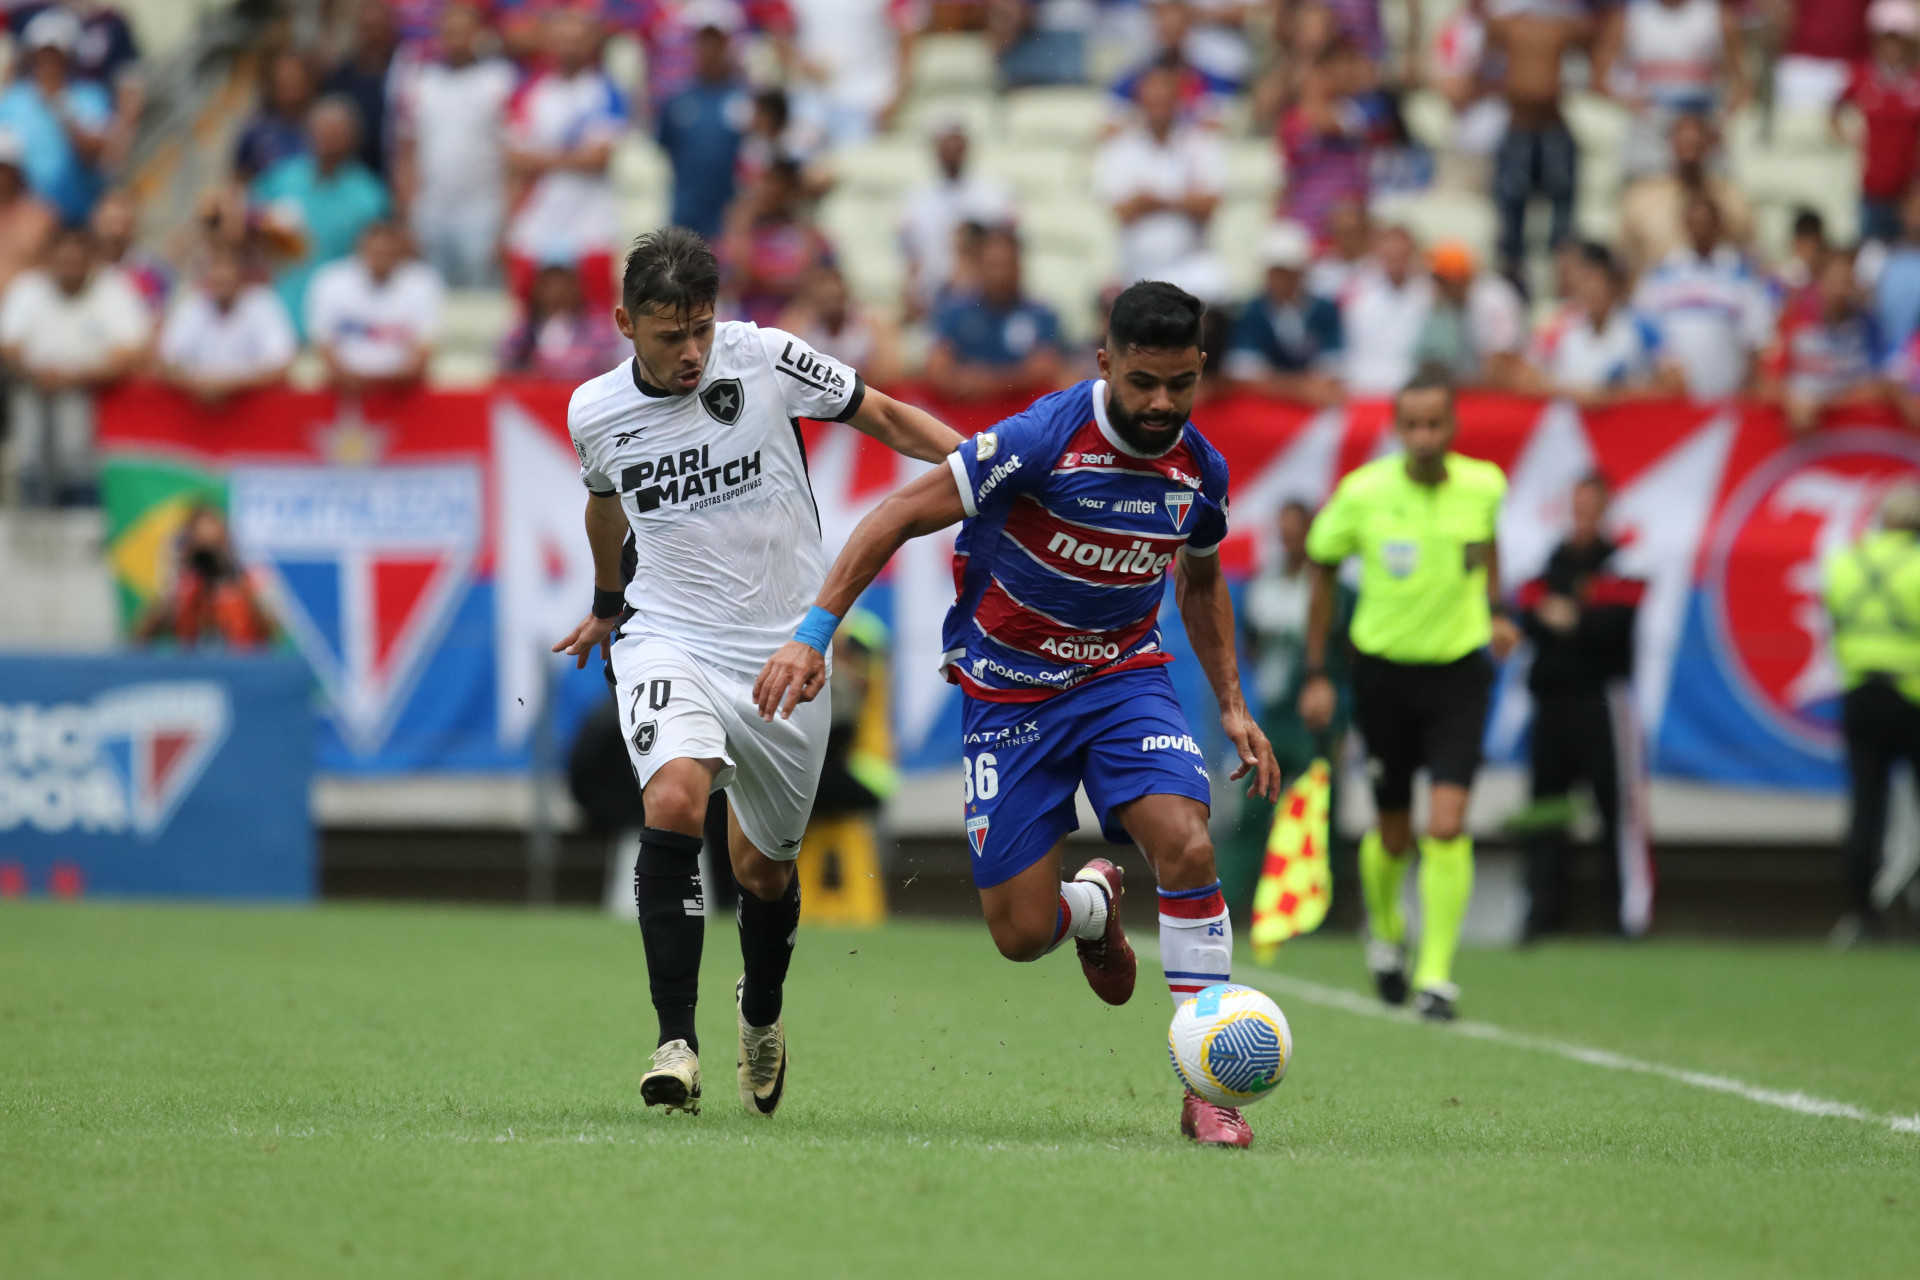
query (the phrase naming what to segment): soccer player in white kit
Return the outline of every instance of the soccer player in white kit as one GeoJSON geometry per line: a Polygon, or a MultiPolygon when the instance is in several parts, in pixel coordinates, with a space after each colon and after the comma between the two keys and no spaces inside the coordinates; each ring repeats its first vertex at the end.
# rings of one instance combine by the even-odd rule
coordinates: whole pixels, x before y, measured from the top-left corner
{"type": "Polygon", "coordinates": [[[567,420],[589,494],[585,521],[596,570],[593,612],[553,648],[585,663],[595,648],[609,646],[622,729],[646,808],[634,886],[660,1040],[639,1086],[644,1103],[697,1113],[701,1094],[695,1014],[704,927],[698,856],[709,795],[722,788],[728,793],[730,862],[741,890],[738,920],[744,972],[736,988],[739,1088],[749,1114],[771,1115],[781,1100],[788,1066],[780,1007],[801,907],[794,865],[813,802],[831,723],[825,697],[784,720],[762,721],[751,695],[758,670],[806,618],[827,568],[798,418],[843,421],[908,456],[937,463],[958,447],[960,435],[929,415],[866,387],[857,373],[781,330],[714,320],[719,271],[710,247],[695,233],[671,226],[639,238],[628,255],[616,321],[635,357],[574,391],[567,420]],[[630,530],[636,569],[623,590],[621,561],[630,530]]]}

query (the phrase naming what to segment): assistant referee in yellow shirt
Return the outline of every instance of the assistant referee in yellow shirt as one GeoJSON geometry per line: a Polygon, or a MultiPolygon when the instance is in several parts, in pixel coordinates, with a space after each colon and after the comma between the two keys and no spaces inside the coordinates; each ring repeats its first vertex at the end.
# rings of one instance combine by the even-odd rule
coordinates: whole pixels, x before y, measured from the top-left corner
{"type": "Polygon", "coordinates": [[[1450,973],[1473,884],[1472,843],[1464,824],[1470,790],[1478,765],[1494,670],[1488,658],[1503,659],[1519,637],[1499,602],[1496,524],[1507,481],[1497,466],[1450,452],[1457,428],[1453,390],[1445,375],[1423,371],[1396,397],[1394,426],[1404,452],[1370,462],[1347,475],[1311,526],[1306,552],[1316,568],[1308,624],[1300,713],[1311,728],[1327,724],[1336,703],[1324,670],[1337,573],[1348,556],[1361,558],[1361,582],[1351,627],[1353,716],[1368,752],[1379,824],[1361,842],[1359,860],[1368,924],[1367,964],[1383,1001],[1402,1005],[1408,997],[1406,930],[1399,894],[1415,848],[1411,810],[1414,772],[1423,766],[1430,776],[1431,800],[1426,835],[1419,841],[1422,936],[1412,979],[1416,1010],[1427,1018],[1452,1020],[1458,993],[1450,973]]]}

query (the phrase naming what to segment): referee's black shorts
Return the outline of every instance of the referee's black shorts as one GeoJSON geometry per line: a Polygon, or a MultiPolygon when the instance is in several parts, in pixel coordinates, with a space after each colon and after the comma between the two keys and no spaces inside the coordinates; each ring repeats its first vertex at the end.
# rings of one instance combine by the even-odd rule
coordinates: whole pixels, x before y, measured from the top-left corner
{"type": "Polygon", "coordinates": [[[1354,720],[1367,747],[1369,772],[1378,811],[1402,813],[1411,807],[1414,771],[1424,766],[1432,783],[1470,787],[1479,765],[1493,678],[1493,666],[1483,652],[1476,651],[1450,663],[1409,665],[1355,652],[1352,673],[1354,720]]]}

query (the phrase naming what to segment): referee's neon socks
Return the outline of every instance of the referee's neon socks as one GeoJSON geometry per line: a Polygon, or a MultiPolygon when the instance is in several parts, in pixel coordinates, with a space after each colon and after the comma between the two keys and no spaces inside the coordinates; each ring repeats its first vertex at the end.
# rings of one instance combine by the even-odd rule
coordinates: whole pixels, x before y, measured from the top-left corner
{"type": "Polygon", "coordinates": [[[1397,945],[1405,943],[1406,925],[1401,905],[1402,886],[1411,861],[1411,855],[1395,857],[1387,852],[1377,829],[1366,832],[1359,847],[1359,867],[1369,930],[1372,937],[1397,945]]]}
{"type": "Polygon", "coordinates": [[[1471,835],[1463,834],[1447,841],[1429,837],[1421,841],[1422,856],[1418,882],[1422,919],[1422,934],[1413,981],[1416,990],[1444,989],[1450,986],[1452,966],[1473,886],[1473,848],[1471,835]]]}

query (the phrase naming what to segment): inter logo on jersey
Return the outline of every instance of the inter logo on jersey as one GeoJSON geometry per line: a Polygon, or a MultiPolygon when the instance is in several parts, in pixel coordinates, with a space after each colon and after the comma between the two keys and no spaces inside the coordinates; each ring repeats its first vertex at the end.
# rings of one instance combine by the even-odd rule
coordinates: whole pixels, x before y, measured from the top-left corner
{"type": "Polygon", "coordinates": [[[1194,494],[1188,490],[1166,492],[1164,502],[1175,529],[1181,529],[1194,502],[1194,494]]]}
{"type": "Polygon", "coordinates": [[[725,425],[732,425],[739,420],[744,404],[744,395],[741,381],[736,378],[716,379],[699,393],[699,400],[710,416],[725,425]]]}

